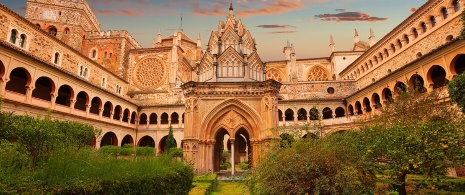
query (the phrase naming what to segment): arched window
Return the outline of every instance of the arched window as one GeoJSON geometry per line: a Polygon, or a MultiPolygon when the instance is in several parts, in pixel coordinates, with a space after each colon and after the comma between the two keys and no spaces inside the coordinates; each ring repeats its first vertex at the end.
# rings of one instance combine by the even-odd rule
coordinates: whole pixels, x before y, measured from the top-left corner
{"type": "Polygon", "coordinates": [[[441,9],[441,13],[443,17],[443,19],[447,19],[449,15],[449,14],[446,8],[444,7],[441,9]]]}
{"type": "Polygon", "coordinates": [[[387,59],[389,56],[389,54],[388,49],[384,49],[384,53],[387,59]]]}
{"type": "Polygon", "coordinates": [[[427,31],[427,27],[425,23],[423,22],[421,23],[422,33],[425,33],[427,31]]]}
{"type": "Polygon", "coordinates": [[[394,45],[395,44],[391,44],[391,49],[393,54],[394,53],[396,52],[396,49],[394,45]]]}
{"type": "Polygon", "coordinates": [[[435,27],[436,25],[436,20],[434,16],[430,16],[429,21],[430,19],[431,27],[435,27]]]}
{"type": "Polygon", "coordinates": [[[16,29],[12,29],[11,32],[10,41],[11,43],[16,44],[17,30],[16,29]]]}
{"type": "Polygon", "coordinates": [[[49,31],[49,35],[50,34],[54,36],[58,35],[57,34],[57,29],[53,26],[52,25],[49,29],[48,33],[49,31]]]}
{"type": "Polygon", "coordinates": [[[107,52],[104,53],[104,58],[107,58],[107,52]]]}
{"type": "Polygon", "coordinates": [[[23,48],[24,48],[26,40],[26,35],[25,34],[21,34],[20,37],[19,42],[18,42],[20,47],[23,48]]]}
{"type": "Polygon", "coordinates": [[[69,34],[70,31],[69,28],[65,28],[65,31],[64,31],[66,35],[69,34]]]}
{"type": "Polygon", "coordinates": [[[418,37],[418,32],[416,28],[413,28],[413,31],[412,31],[415,39],[416,38],[418,37]]]}
{"type": "Polygon", "coordinates": [[[54,64],[58,64],[59,60],[59,54],[57,51],[54,56],[54,64]]]}
{"type": "Polygon", "coordinates": [[[92,58],[96,58],[97,54],[97,52],[94,48],[94,50],[92,50],[92,56],[91,54],[92,58]]]}
{"type": "Polygon", "coordinates": [[[407,45],[408,43],[409,45],[409,40],[410,42],[408,35],[404,34],[404,39],[407,45]]]}
{"type": "Polygon", "coordinates": [[[397,40],[397,46],[398,44],[399,48],[402,48],[402,44],[400,40],[398,38],[397,40]]]}
{"type": "Polygon", "coordinates": [[[459,3],[458,0],[454,0],[452,4],[454,7],[455,12],[459,11],[460,9],[461,8],[459,3]]]}
{"type": "Polygon", "coordinates": [[[40,28],[41,28],[40,24],[38,23],[35,25],[40,28]]]}

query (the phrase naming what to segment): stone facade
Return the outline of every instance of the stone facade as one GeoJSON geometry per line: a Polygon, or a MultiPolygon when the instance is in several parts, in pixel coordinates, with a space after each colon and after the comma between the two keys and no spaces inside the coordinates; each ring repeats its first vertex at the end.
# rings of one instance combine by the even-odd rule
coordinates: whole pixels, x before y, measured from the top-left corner
{"type": "Polygon", "coordinates": [[[156,35],[150,48],[142,48],[126,30],[104,31],[85,0],[27,0],[27,9],[25,19],[0,4],[0,94],[3,98],[2,110],[32,114],[43,114],[45,109],[53,109],[52,117],[62,120],[73,120],[88,123],[103,130],[103,134],[97,138],[96,146],[132,144],[155,147],[160,152],[164,152],[169,126],[173,127],[177,146],[184,148],[184,155],[193,161],[198,172],[213,172],[219,169],[222,145],[233,154],[230,158],[234,165],[247,159],[252,167],[259,157],[261,149],[267,146],[271,138],[278,137],[280,132],[271,130],[306,125],[311,133],[325,135],[350,129],[355,125],[354,118],[368,116],[381,108],[384,102],[397,95],[398,91],[418,83],[428,91],[437,90],[444,91],[444,85],[455,76],[465,71],[465,42],[457,39],[461,29],[460,14],[465,6],[463,0],[429,0],[414,13],[377,42],[371,29],[368,42],[361,41],[355,30],[353,50],[347,51],[335,51],[334,39],[330,38],[330,56],[319,58],[297,58],[297,52],[290,42],[283,47],[284,59],[279,61],[263,62],[257,52],[257,43],[240,19],[236,19],[232,5],[226,20],[218,22],[218,31],[213,31],[204,51],[201,38],[193,40],[180,29],[168,36],[156,35]]]}

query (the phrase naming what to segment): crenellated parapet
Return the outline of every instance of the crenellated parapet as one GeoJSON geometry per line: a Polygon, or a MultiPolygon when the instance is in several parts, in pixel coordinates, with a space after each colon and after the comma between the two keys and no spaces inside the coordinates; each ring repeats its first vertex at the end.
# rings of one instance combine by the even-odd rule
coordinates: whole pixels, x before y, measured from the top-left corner
{"type": "Polygon", "coordinates": [[[99,31],[87,32],[86,37],[88,39],[93,39],[112,38],[126,38],[134,47],[138,49],[143,47],[125,30],[110,30],[106,31],[99,31]]]}

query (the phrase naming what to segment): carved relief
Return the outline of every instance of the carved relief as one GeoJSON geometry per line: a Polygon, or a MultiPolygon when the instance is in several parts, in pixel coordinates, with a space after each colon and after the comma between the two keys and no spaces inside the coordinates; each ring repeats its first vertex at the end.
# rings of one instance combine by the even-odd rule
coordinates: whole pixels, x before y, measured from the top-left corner
{"type": "Polygon", "coordinates": [[[267,71],[267,79],[271,79],[275,80],[279,82],[282,82],[283,80],[282,75],[278,72],[275,70],[269,70],[271,71],[267,71]]]}
{"type": "Polygon", "coordinates": [[[160,86],[164,81],[166,76],[166,68],[165,64],[162,60],[157,57],[153,57],[151,58],[147,58],[143,60],[136,65],[133,77],[134,80],[137,85],[144,88],[151,88],[160,86]]]}
{"type": "Polygon", "coordinates": [[[308,81],[325,81],[329,80],[330,77],[329,76],[328,71],[323,68],[319,66],[314,66],[309,72],[308,77],[308,81]]]}
{"type": "Polygon", "coordinates": [[[226,127],[230,129],[235,129],[237,126],[246,124],[246,120],[239,114],[235,111],[234,110],[230,111],[221,117],[218,124],[224,125],[226,127]]]}

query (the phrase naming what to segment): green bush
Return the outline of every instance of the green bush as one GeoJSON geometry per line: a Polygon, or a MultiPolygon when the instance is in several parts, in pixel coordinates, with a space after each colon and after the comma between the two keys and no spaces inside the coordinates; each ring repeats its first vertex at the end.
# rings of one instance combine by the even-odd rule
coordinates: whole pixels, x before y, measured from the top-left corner
{"type": "Polygon", "coordinates": [[[136,150],[136,155],[141,156],[154,156],[156,151],[156,149],[152,147],[137,147],[136,150]]]}
{"type": "Polygon", "coordinates": [[[195,176],[193,180],[193,186],[194,186],[189,193],[189,195],[208,195],[210,194],[217,189],[218,183],[216,174],[204,174],[206,175],[195,176]]]}
{"type": "Polygon", "coordinates": [[[183,149],[181,148],[170,148],[169,150],[169,154],[173,156],[174,157],[182,157],[183,155],[183,149]]]}
{"type": "Polygon", "coordinates": [[[248,170],[249,166],[248,161],[244,161],[240,163],[236,166],[242,170],[248,170]]]}
{"type": "Polygon", "coordinates": [[[111,145],[106,145],[108,146],[103,146],[98,150],[100,154],[107,156],[117,157],[118,156],[121,154],[122,148],[117,146],[111,145]]]}

